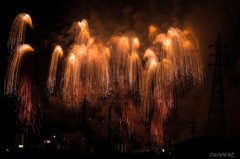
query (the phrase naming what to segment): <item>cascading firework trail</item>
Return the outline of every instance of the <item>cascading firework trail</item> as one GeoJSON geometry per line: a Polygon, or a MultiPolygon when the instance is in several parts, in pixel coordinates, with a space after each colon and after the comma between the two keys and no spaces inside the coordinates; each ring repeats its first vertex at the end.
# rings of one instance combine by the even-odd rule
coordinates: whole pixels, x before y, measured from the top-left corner
{"type": "Polygon", "coordinates": [[[135,134],[136,129],[140,129],[142,127],[142,123],[140,119],[142,119],[142,115],[140,108],[135,105],[134,106],[134,101],[130,98],[122,107],[122,112],[121,116],[120,125],[124,132],[127,136],[129,138],[135,134]]]}
{"type": "Polygon", "coordinates": [[[110,48],[112,48],[111,52],[115,52],[111,54],[111,58],[112,68],[113,79],[116,81],[118,81],[121,75],[122,76],[126,76],[127,79],[128,75],[128,59],[130,48],[129,40],[128,37],[124,36],[113,36],[108,43],[113,47],[110,48]]]}
{"type": "Polygon", "coordinates": [[[9,36],[8,42],[8,46],[10,49],[11,56],[10,57],[4,82],[4,93],[10,97],[13,93],[17,97],[18,101],[17,100],[16,111],[19,122],[25,133],[28,131],[28,126],[31,126],[35,134],[40,124],[40,119],[39,121],[37,115],[40,110],[40,106],[37,99],[32,96],[34,92],[32,88],[32,84],[30,80],[26,77],[22,78],[20,69],[24,55],[31,52],[34,52],[34,49],[28,44],[24,44],[25,34],[27,24],[32,30],[33,27],[31,18],[29,14],[24,13],[20,13],[20,14],[16,16],[12,25],[9,36]]]}
{"type": "Polygon", "coordinates": [[[18,114],[18,119],[21,125],[23,130],[26,132],[28,131],[28,126],[32,126],[31,127],[35,133],[38,129],[40,121],[39,122],[37,115],[38,117],[39,109],[40,109],[39,104],[36,98],[34,98],[34,94],[33,96],[34,91],[31,85],[31,81],[28,78],[24,77],[26,78],[22,78],[20,84],[18,92],[18,103],[16,107],[16,111],[18,114]]]}
{"type": "MultiPolygon", "coordinates": [[[[100,41],[90,36],[87,20],[81,22],[77,22],[76,29],[75,42],[70,48],[69,54],[66,61],[63,78],[63,94],[66,105],[78,106],[84,95],[87,95],[90,100],[91,95],[98,96],[107,91],[114,81],[120,82],[120,78],[123,78],[121,85],[125,88],[125,81],[128,82],[128,90],[132,95],[136,97],[140,96],[143,101],[143,105],[146,109],[141,113],[143,118],[147,118],[150,129],[150,135],[149,137],[153,144],[161,145],[163,141],[164,130],[166,126],[164,125],[167,118],[170,113],[171,109],[176,103],[176,97],[179,96],[190,86],[200,85],[203,80],[203,64],[200,55],[199,47],[197,42],[189,30],[182,31],[177,28],[169,28],[167,33],[158,33],[158,29],[152,25],[149,28],[149,41],[153,45],[144,52],[143,59],[140,58],[138,50],[140,46],[139,38],[135,37],[129,37],[124,35],[120,36],[114,36],[107,42],[108,47],[104,46],[100,41]],[[145,60],[144,68],[142,64],[145,60]],[[147,116],[143,117],[145,113],[147,116]]],[[[132,125],[135,125],[129,119],[127,111],[123,110],[122,120],[131,133],[134,129],[132,125]]]]}
{"type": "Polygon", "coordinates": [[[76,77],[75,73],[76,67],[76,57],[74,53],[70,53],[67,58],[66,61],[64,72],[63,79],[63,88],[62,90],[63,98],[66,103],[71,102],[67,105],[75,105],[77,99],[77,101],[79,100],[75,97],[77,92],[76,85],[76,77]]]}
{"type": "Polygon", "coordinates": [[[160,45],[160,50],[157,50],[158,52],[159,59],[163,61],[163,63],[165,58],[165,63],[168,64],[173,65],[173,68],[170,69],[171,72],[168,81],[172,81],[173,79],[177,79],[174,81],[181,81],[180,83],[184,85],[185,88],[186,86],[186,82],[189,82],[189,79],[187,80],[183,78],[192,76],[193,77],[192,82],[194,83],[198,83],[202,81],[202,76],[203,78],[202,71],[203,67],[198,46],[198,44],[193,41],[190,42],[187,37],[182,31],[177,28],[169,28],[167,34],[162,33],[157,35],[153,43],[153,44],[158,45],[160,45]]]}
{"type": "Polygon", "coordinates": [[[23,13],[21,13],[17,15],[13,22],[10,32],[8,42],[7,44],[9,48],[11,53],[13,53],[15,48],[18,49],[18,46],[24,43],[25,37],[26,26],[28,25],[32,30],[33,27],[32,20],[29,14],[23,13]]]}
{"type": "Polygon", "coordinates": [[[75,37],[75,44],[79,44],[80,45],[82,44],[87,45],[89,41],[90,37],[89,29],[87,20],[83,19],[80,23],[79,20],[77,23],[75,37]]]}
{"type": "Polygon", "coordinates": [[[119,81],[121,75],[122,76],[126,77],[124,79],[128,81],[129,81],[130,88],[133,93],[141,93],[139,92],[142,88],[142,62],[139,56],[138,49],[140,45],[139,40],[137,37],[129,38],[125,36],[113,36],[109,42],[108,42],[111,46],[111,52],[112,76],[115,81],[119,81]]]}
{"type": "Polygon", "coordinates": [[[25,53],[32,52],[34,51],[32,47],[28,44],[24,44],[26,26],[28,25],[29,27],[33,28],[32,21],[32,20],[29,14],[23,13],[19,13],[16,17],[13,22],[10,32],[8,42],[8,44],[7,44],[10,49],[11,55],[9,65],[7,69],[6,78],[5,76],[4,86],[5,94],[9,95],[9,97],[13,93],[17,94],[17,89],[19,78],[20,69],[23,56],[25,53]]]}
{"type": "Polygon", "coordinates": [[[129,79],[130,89],[135,93],[139,94],[142,89],[142,75],[143,71],[142,64],[141,60],[139,56],[138,49],[140,45],[139,43],[139,39],[135,37],[134,37],[132,41],[132,48],[131,53],[128,57],[129,65],[129,79]]]}
{"type": "MultiPolygon", "coordinates": [[[[147,109],[153,109],[155,113],[149,114],[153,120],[150,121],[152,138],[156,144],[163,144],[163,138],[164,124],[171,108],[175,105],[173,98],[180,95],[190,85],[194,85],[201,84],[203,80],[203,65],[201,59],[200,52],[196,41],[190,41],[184,33],[177,28],[170,28],[166,34],[163,33],[156,35],[154,42],[153,40],[154,47],[145,51],[144,57],[147,61],[145,67],[146,74],[145,79],[144,93],[147,109]]],[[[156,29],[150,27],[149,33],[149,37],[152,37],[156,29]]]]}
{"type": "MultiPolygon", "coordinates": [[[[169,28],[167,33],[159,33],[159,29],[155,26],[151,25],[149,28],[148,42],[151,46],[141,53],[140,40],[135,36],[129,36],[125,35],[117,36],[112,36],[106,45],[100,40],[90,35],[88,21],[84,19],[80,22],[75,23],[76,26],[74,38],[74,42],[68,49],[63,69],[58,71],[58,61],[64,55],[61,46],[57,45],[53,51],[52,56],[47,83],[47,87],[50,95],[53,93],[57,83],[60,83],[62,98],[67,108],[80,108],[80,102],[87,99],[91,101],[110,94],[113,92],[113,88],[116,83],[120,85],[123,90],[128,92],[128,100],[125,105],[121,108],[121,126],[126,128],[128,137],[133,136],[136,127],[149,126],[146,130],[149,134],[148,139],[155,145],[163,145],[164,131],[166,127],[165,122],[171,112],[171,108],[176,106],[176,98],[179,96],[191,86],[201,85],[203,81],[203,63],[200,54],[198,43],[190,30],[186,30],[182,31],[177,28],[169,28]],[[62,77],[61,82],[57,82],[56,76],[59,71],[62,71],[62,77]]],[[[21,123],[27,127],[30,124],[34,126],[37,107],[33,105],[32,98],[31,80],[24,79],[18,84],[19,78],[21,62],[24,54],[35,51],[29,44],[24,44],[25,29],[27,25],[32,29],[32,22],[31,18],[28,14],[22,13],[17,16],[14,21],[9,35],[8,46],[12,54],[4,83],[5,94],[9,95],[13,94],[18,95],[19,105],[17,109],[19,113],[18,117],[21,123]]]]}
{"type": "Polygon", "coordinates": [[[95,92],[97,90],[98,90],[102,92],[106,92],[107,91],[110,80],[109,77],[109,65],[110,53],[108,48],[104,46],[103,45],[102,43],[95,39],[87,46],[87,56],[86,67],[87,65],[86,72],[86,77],[85,82],[90,92],[92,92],[94,87],[95,92]]]}
{"type": "Polygon", "coordinates": [[[18,85],[20,70],[21,64],[23,57],[26,53],[32,52],[35,50],[28,44],[23,44],[19,46],[18,45],[18,49],[15,49],[15,53],[12,56],[10,60],[8,68],[6,74],[4,86],[5,94],[11,96],[13,92],[16,96],[17,94],[18,85]]]}
{"type": "Polygon", "coordinates": [[[52,54],[51,63],[49,70],[48,80],[47,83],[47,87],[49,91],[50,95],[51,94],[54,92],[54,88],[56,84],[56,82],[57,68],[59,59],[63,56],[63,51],[61,47],[62,46],[57,45],[54,50],[52,54]]]}
{"type": "Polygon", "coordinates": [[[83,99],[84,95],[90,95],[93,93],[102,92],[106,92],[108,89],[110,80],[109,73],[109,66],[110,52],[108,48],[104,46],[101,42],[95,39],[90,37],[87,21],[83,19],[83,21],[77,23],[76,29],[75,42],[70,48],[67,59],[65,65],[63,77],[63,88],[62,92],[64,99],[65,103],[69,103],[66,105],[78,106],[81,99],[83,99]]]}

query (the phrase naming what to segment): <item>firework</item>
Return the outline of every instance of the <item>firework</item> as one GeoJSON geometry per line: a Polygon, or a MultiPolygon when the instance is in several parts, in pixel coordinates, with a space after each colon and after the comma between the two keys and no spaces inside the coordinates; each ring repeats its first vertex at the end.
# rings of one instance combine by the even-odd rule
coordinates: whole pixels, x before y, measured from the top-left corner
{"type": "Polygon", "coordinates": [[[156,36],[157,34],[157,29],[154,25],[150,25],[149,28],[149,32],[148,37],[150,42],[151,41],[152,42],[156,36]]]}
{"type": "MultiPolygon", "coordinates": [[[[198,43],[192,32],[189,30],[182,31],[177,28],[169,28],[167,33],[158,33],[161,31],[155,26],[151,25],[149,28],[147,44],[150,44],[145,51],[141,52],[140,40],[134,36],[112,36],[106,45],[100,40],[90,35],[88,21],[84,19],[76,23],[74,39],[74,43],[69,47],[64,64],[61,82],[59,82],[63,98],[63,101],[68,108],[75,108],[79,109],[80,102],[87,99],[91,101],[99,99],[98,97],[113,93],[113,86],[118,82],[124,90],[124,95],[130,95],[129,99],[121,108],[121,127],[126,130],[128,137],[134,135],[135,130],[144,129],[142,125],[147,126],[145,130],[149,133],[148,139],[155,145],[162,145],[166,126],[165,122],[171,112],[172,107],[176,105],[176,99],[191,86],[201,85],[203,80],[203,63],[200,54],[198,43]]],[[[29,44],[24,44],[25,31],[27,25],[32,29],[32,22],[31,18],[28,14],[22,13],[17,16],[14,21],[9,36],[8,45],[12,54],[4,83],[5,94],[9,95],[16,94],[19,102],[17,109],[19,120],[21,124],[27,127],[36,123],[36,112],[38,108],[34,101],[31,81],[25,77],[19,82],[21,62],[24,54],[35,51],[29,44]]],[[[57,45],[53,51],[52,56],[47,83],[47,87],[50,94],[53,93],[57,82],[58,63],[63,54],[61,46],[57,45]]]]}
{"type": "Polygon", "coordinates": [[[18,92],[18,103],[16,109],[16,111],[18,115],[18,119],[24,131],[27,132],[28,130],[28,126],[31,126],[34,132],[36,133],[36,131],[38,128],[40,121],[36,119],[38,119],[38,113],[40,109],[39,104],[33,95],[33,90],[31,85],[31,81],[27,78],[23,78],[20,83],[19,89],[18,92]]]}
{"type": "Polygon", "coordinates": [[[125,36],[113,36],[109,42],[110,45],[112,45],[111,48],[112,48],[111,52],[112,52],[111,60],[112,68],[113,79],[116,81],[118,81],[121,75],[122,76],[128,77],[128,60],[130,49],[129,38],[125,36]]]}
{"type": "Polygon", "coordinates": [[[33,28],[32,21],[32,20],[29,14],[23,13],[21,13],[17,15],[13,22],[10,32],[8,42],[7,44],[10,49],[10,52],[13,53],[15,48],[18,48],[18,46],[24,43],[26,27],[28,25],[31,29],[33,28]]]}
{"type": "Polygon", "coordinates": [[[86,82],[89,87],[90,91],[93,87],[96,89],[103,90],[103,91],[108,89],[109,81],[109,63],[110,53],[108,48],[103,46],[104,45],[100,42],[96,40],[91,44],[89,45],[88,46],[87,60],[86,67],[87,65],[86,78],[86,82]]]}
{"type": "Polygon", "coordinates": [[[136,134],[136,129],[138,129],[138,130],[143,128],[142,119],[144,113],[141,110],[141,108],[136,106],[134,102],[130,97],[127,102],[122,106],[122,110],[120,124],[121,127],[119,128],[122,128],[124,133],[130,138],[134,135],[136,134]]]}
{"type": "Polygon", "coordinates": [[[147,49],[144,55],[144,59],[148,59],[147,60],[145,67],[146,72],[147,76],[146,77],[145,94],[148,99],[154,93],[158,94],[162,96],[164,90],[170,90],[171,93],[174,86],[181,87],[183,92],[187,88],[187,84],[190,83],[197,84],[201,84],[203,75],[202,71],[203,67],[200,55],[199,49],[195,43],[195,41],[191,42],[188,39],[179,29],[175,28],[170,28],[167,34],[162,33],[162,34],[157,35],[153,43],[156,47],[152,49],[147,49]],[[172,85],[172,88],[168,87],[172,85]]]}
{"type": "Polygon", "coordinates": [[[167,34],[163,34],[163,33],[156,36],[156,38],[153,43],[156,45],[160,45],[161,46],[158,54],[160,60],[167,59],[164,61],[166,61],[173,66],[174,73],[170,77],[171,82],[173,78],[177,79],[174,81],[181,81],[180,83],[182,84],[185,89],[187,81],[188,83],[190,78],[186,81],[185,77],[192,77],[191,81],[195,84],[201,83],[202,81],[203,74],[202,73],[203,67],[199,49],[198,45],[196,41],[192,40],[191,35],[186,36],[182,31],[177,28],[170,28],[167,34]]]}
{"type": "MultiPolygon", "coordinates": [[[[90,36],[87,20],[83,20],[82,22],[78,22],[76,28],[75,42],[70,48],[69,54],[66,61],[63,80],[63,94],[68,104],[72,102],[72,105],[78,106],[84,95],[88,95],[95,93],[95,96],[107,91],[111,85],[110,81],[116,81],[120,82],[120,78],[129,83],[128,91],[132,92],[134,96],[142,96],[144,106],[150,130],[150,137],[153,143],[162,145],[165,126],[164,125],[171,109],[176,103],[174,97],[179,96],[187,89],[189,85],[196,85],[201,84],[203,75],[203,67],[197,42],[188,30],[183,32],[176,28],[169,28],[168,32],[157,34],[158,30],[155,26],[149,26],[149,39],[153,46],[145,51],[141,60],[139,51],[140,43],[138,37],[118,36],[112,36],[108,43],[109,47],[105,47],[101,41],[90,36]],[[143,60],[145,63],[144,68],[142,64],[143,60]]],[[[122,123],[127,129],[130,134],[132,134],[135,126],[130,117],[126,110],[123,110],[122,119],[122,123]]],[[[132,106],[129,106],[129,110],[134,110],[132,106]]],[[[124,88],[125,83],[120,83],[124,88]]],[[[145,118],[142,113],[142,118],[145,118]]]]}
{"type": "Polygon", "coordinates": [[[61,47],[62,46],[57,45],[54,50],[52,54],[51,64],[49,69],[49,73],[48,77],[47,86],[48,89],[50,94],[54,92],[54,87],[56,84],[56,80],[57,70],[59,57],[60,59],[63,55],[63,51],[61,47]]]}
{"type": "Polygon", "coordinates": [[[83,19],[81,22],[77,22],[75,37],[75,44],[79,44],[80,45],[82,44],[87,45],[88,41],[89,41],[90,37],[89,29],[87,20],[83,19]]]}
{"type": "Polygon", "coordinates": [[[63,78],[63,90],[62,90],[65,102],[72,103],[67,105],[71,105],[78,106],[81,99],[82,101],[84,95],[90,95],[100,92],[100,94],[107,93],[110,81],[109,68],[110,52],[108,47],[104,46],[100,41],[91,37],[88,31],[88,25],[86,20],[77,23],[76,29],[75,42],[69,49],[69,54],[66,61],[63,78]],[[68,102],[66,102],[70,100],[74,103],[68,102]]]}
{"type": "Polygon", "coordinates": [[[10,60],[6,75],[5,80],[4,86],[5,94],[10,96],[13,92],[16,96],[17,92],[17,88],[18,86],[19,76],[20,72],[21,64],[23,57],[26,53],[32,52],[35,50],[28,44],[23,44],[19,46],[18,45],[18,49],[16,49],[14,54],[12,56],[10,60]]]}
{"type": "Polygon", "coordinates": [[[139,42],[138,38],[134,37],[132,43],[132,50],[130,55],[129,56],[129,66],[128,71],[129,69],[129,79],[130,89],[134,91],[133,92],[138,94],[142,88],[142,63],[138,53],[138,49],[140,45],[139,42]]]}
{"type": "Polygon", "coordinates": [[[67,58],[65,66],[64,74],[63,79],[63,91],[62,89],[63,96],[65,101],[70,102],[72,102],[68,104],[75,105],[75,101],[74,97],[76,93],[76,88],[74,87],[75,82],[75,78],[76,62],[76,58],[74,54],[72,52],[67,58]]]}
{"type": "Polygon", "coordinates": [[[136,37],[130,38],[126,36],[113,36],[109,42],[111,46],[112,50],[111,51],[111,62],[112,76],[115,81],[119,81],[120,77],[120,76],[124,76],[124,80],[125,80],[129,81],[130,89],[135,93],[139,92],[141,90],[142,84],[142,62],[140,56],[139,58],[138,48],[140,47],[140,43],[138,38],[136,37]]]}
{"type": "Polygon", "coordinates": [[[144,55],[144,59],[147,59],[145,66],[145,83],[144,87],[145,105],[152,119],[150,122],[151,128],[151,137],[155,143],[162,144],[163,140],[164,123],[171,109],[175,103],[173,99],[174,96],[178,96],[187,89],[189,85],[198,85],[202,83],[203,72],[203,65],[201,60],[200,53],[197,43],[193,40],[185,35],[177,28],[170,28],[167,33],[168,34],[163,33],[156,35],[152,48],[146,50],[144,55]],[[151,113],[150,109],[154,109],[154,113],[151,113]]]}
{"type": "Polygon", "coordinates": [[[100,44],[94,42],[87,46],[74,44],[70,49],[69,54],[66,62],[64,74],[63,79],[63,94],[67,100],[67,98],[72,99],[72,101],[76,101],[75,106],[81,100],[83,99],[83,95],[88,93],[92,91],[93,87],[95,91],[98,90],[105,93],[108,89],[109,81],[110,81],[109,76],[109,57],[110,55],[108,47],[104,47],[100,44]],[[85,89],[85,92],[79,91],[84,89],[85,89]]]}

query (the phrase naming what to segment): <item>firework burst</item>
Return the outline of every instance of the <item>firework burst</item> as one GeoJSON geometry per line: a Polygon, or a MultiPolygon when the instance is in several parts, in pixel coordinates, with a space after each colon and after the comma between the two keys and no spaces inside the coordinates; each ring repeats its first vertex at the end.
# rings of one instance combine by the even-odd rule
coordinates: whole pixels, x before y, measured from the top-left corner
{"type": "MultiPolygon", "coordinates": [[[[83,96],[87,95],[90,100],[92,95],[96,97],[103,94],[108,91],[115,81],[119,83],[131,93],[135,99],[143,99],[144,113],[140,113],[142,117],[139,117],[139,120],[146,119],[150,129],[149,131],[151,142],[160,146],[163,142],[163,138],[165,126],[165,122],[170,113],[172,107],[176,105],[176,97],[180,96],[190,85],[201,85],[203,76],[203,66],[198,45],[194,37],[192,36],[190,31],[182,31],[177,28],[169,28],[168,32],[158,34],[158,29],[152,25],[149,28],[149,40],[153,45],[146,50],[141,60],[139,51],[140,43],[138,37],[118,36],[112,36],[108,43],[108,48],[99,40],[90,36],[87,20],[77,22],[76,29],[75,42],[71,47],[65,65],[63,80],[63,95],[67,105],[79,106],[79,102],[83,100],[83,96]],[[128,86],[124,87],[127,80],[128,86]],[[145,63],[144,67],[141,63],[145,63]]],[[[131,119],[132,114],[126,111],[124,106],[122,113],[122,126],[128,129],[128,134],[132,134],[136,125],[131,119]]],[[[135,111],[130,101],[128,108],[133,111],[135,111]]]]}
{"type": "MultiPolygon", "coordinates": [[[[186,30],[182,31],[177,28],[169,28],[167,33],[159,33],[159,29],[155,26],[151,25],[149,28],[148,42],[151,46],[147,47],[146,52],[141,52],[140,40],[134,36],[112,36],[106,45],[100,40],[90,35],[88,23],[85,19],[76,23],[74,42],[68,49],[62,72],[62,78],[60,84],[63,100],[68,109],[76,108],[79,109],[81,101],[88,99],[92,102],[100,97],[114,93],[113,88],[116,83],[119,83],[128,96],[128,100],[121,110],[121,123],[122,128],[126,128],[128,137],[135,135],[134,131],[147,125],[148,137],[154,145],[163,145],[164,131],[166,127],[165,122],[171,112],[171,108],[176,106],[176,98],[178,97],[191,86],[201,85],[203,80],[203,63],[200,54],[198,43],[190,30],[186,30]]],[[[24,54],[35,51],[29,44],[24,44],[24,37],[27,24],[32,29],[32,22],[31,18],[28,14],[22,13],[17,16],[14,21],[9,35],[8,46],[11,50],[12,56],[10,60],[4,85],[5,93],[10,96],[13,92],[18,98],[19,104],[17,109],[19,120],[25,127],[36,124],[36,112],[38,107],[33,100],[31,81],[25,77],[19,84],[19,77],[22,59],[24,54]]],[[[53,51],[52,56],[47,83],[47,87],[51,95],[53,93],[57,82],[58,63],[63,54],[62,48],[58,44],[53,51]]]]}
{"type": "Polygon", "coordinates": [[[20,72],[21,64],[23,57],[26,53],[32,52],[35,50],[28,44],[23,44],[17,47],[19,48],[15,50],[15,52],[12,56],[9,62],[9,66],[8,67],[5,79],[5,84],[4,86],[5,94],[11,96],[13,92],[16,96],[17,95],[17,91],[19,78],[20,72]]]}
{"type": "Polygon", "coordinates": [[[33,28],[32,21],[32,20],[29,14],[23,13],[21,13],[17,15],[13,22],[10,32],[8,42],[7,44],[10,49],[10,52],[13,53],[15,48],[19,49],[18,48],[18,46],[24,43],[26,27],[28,25],[31,29],[33,28]]]}
{"type": "Polygon", "coordinates": [[[50,95],[51,94],[54,92],[54,88],[56,84],[56,77],[57,73],[58,61],[63,55],[63,51],[61,47],[62,46],[57,45],[54,50],[52,54],[51,64],[50,65],[48,79],[47,83],[47,87],[49,91],[50,95]]]}
{"type": "MultiPolygon", "coordinates": [[[[153,45],[155,45],[151,49],[147,49],[144,55],[144,59],[146,59],[145,70],[145,83],[144,87],[145,105],[152,119],[150,122],[151,128],[151,132],[153,143],[163,144],[164,124],[169,113],[172,107],[176,104],[173,98],[179,96],[187,89],[189,85],[201,85],[203,76],[203,65],[201,59],[200,52],[196,41],[192,40],[188,37],[181,31],[177,28],[169,28],[167,34],[163,33],[156,35],[153,45]],[[154,113],[151,113],[152,108],[154,113]]],[[[150,26],[149,37],[153,37],[155,33],[155,29],[150,26]]]]}
{"type": "Polygon", "coordinates": [[[20,71],[23,58],[25,54],[30,53],[35,51],[29,44],[24,44],[26,26],[28,25],[31,29],[33,28],[32,21],[30,15],[25,13],[20,13],[22,14],[17,15],[13,22],[12,27],[10,31],[8,42],[8,46],[10,49],[11,55],[8,66],[4,82],[4,93],[10,97],[13,93],[17,98],[16,112],[17,114],[19,122],[25,133],[28,131],[28,127],[31,126],[34,132],[36,133],[38,128],[40,124],[40,120],[38,120],[37,114],[40,110],[40,106],[38,100],[34,97],[34,93],[31,81],[27,77],[21,78],[21,71],[20,71]]]}
{"type": "Polygon", "coordinates": [[[88,95],[90,98],[92,94],[96,95],[100,93],[97,92],[106,93],[108,89],[110,81],[109,68],[110,53],[109,48],[104,46],[101,42],[96,39],[90,37],[87,21],[83,19],[83,21],[77,23],[76,30],[75,43],[70,47],[67,59],[65,65],[63,79],[63,88],[62,92],[64,97],[64,101],[69,105],[78,106],[81,99],[82,100],[84,95],[88,95]]]}

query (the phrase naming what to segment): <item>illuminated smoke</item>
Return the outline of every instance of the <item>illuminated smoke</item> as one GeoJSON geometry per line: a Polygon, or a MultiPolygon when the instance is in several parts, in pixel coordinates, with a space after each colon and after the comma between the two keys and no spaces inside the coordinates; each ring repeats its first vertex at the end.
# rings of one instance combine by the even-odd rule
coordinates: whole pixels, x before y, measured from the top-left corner
{"type": "Polygon", "coordinates": [[[54,50],[52,54],[51,64],[50,65],[48,79],[47,83],[47,87],[49,91],[50,95],[51,94],[54,92],[54,88],[56,84],[56,77],[57,73],[58,61],[63,55],[63,51],[61,47],[62,46],[57,45],[54,50]]]}
{"type": "Polygon", "coordinates": [[[26,26],[28,25],[31,29],[33,28],[32,21],[32,20],[29,14],[23,13],[21,13],[17,15],[14,20],[11,28],[7,45],[10,50],[11,53],[13,53],[15,48],[18,49],[18,46],[24,43],[25,37],[26,26]]]}
{"type": "Polygon", "coordinates": [[[149,28],[149,32],[148,37],[150,42],[151,41],[152,42],[156,36],[157,34],[157,27],[153,26],[155,25],[150,25],[149,28]]]}

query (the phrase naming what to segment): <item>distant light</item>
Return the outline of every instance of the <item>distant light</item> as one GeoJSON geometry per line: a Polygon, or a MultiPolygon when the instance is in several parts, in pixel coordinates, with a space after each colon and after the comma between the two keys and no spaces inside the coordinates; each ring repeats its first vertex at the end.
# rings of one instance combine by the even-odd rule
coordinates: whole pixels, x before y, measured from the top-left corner
{"type": "Polygon", "coordinates": [[[166,152],[165,151],[165,149],[162,149],[162,153],[166,152]]]}
{"type": "Polygon", "coordinates": [[[168,153],[171,154],[171,152],[168,153]]]}
{"type": "Polygon", "coordinates": [[[24,145],[18,145],[19,150],[20,149],[23,149],[24,147],[24,145]]]}
{"type": "Polygon", "coordinates": [[[44,140],[44,143],[47,144],[51,144],[51,140],[44,140]]]}
{"type": "Polygon", "coordinates": [[[56,138],[56,135],[53,135],[53,138],[56,138]]]}

